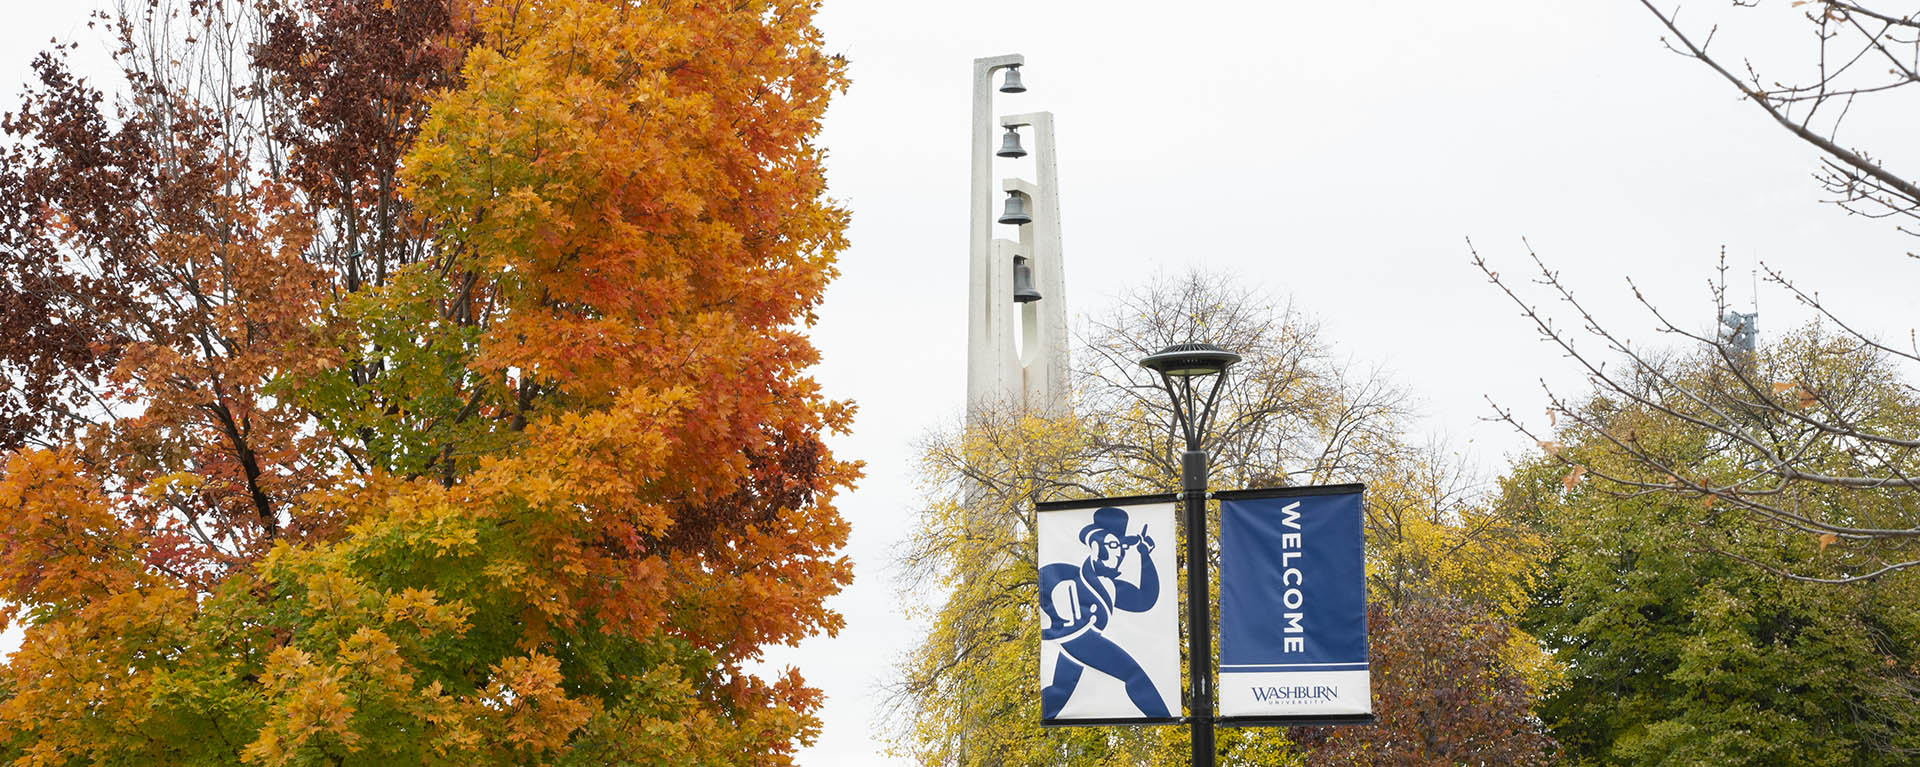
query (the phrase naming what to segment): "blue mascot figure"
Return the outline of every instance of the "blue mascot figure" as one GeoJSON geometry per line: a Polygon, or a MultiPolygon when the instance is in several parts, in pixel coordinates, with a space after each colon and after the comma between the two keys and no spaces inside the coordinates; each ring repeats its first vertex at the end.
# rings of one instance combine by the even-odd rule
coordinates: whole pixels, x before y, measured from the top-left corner
{"type": "Polygon", "coordinates": [[[1127,536],[1128,516],[1122,509],[1107,507],[1096,510],[1092,522],[1080,531],[1077,538],[1088,547],[1088,557],[1078,565],[1064,562],[1048,564],[1039,569],[1040,604],[1046,622],[1041,639],[1061,641],[1051,683],[1042,690],[1042,719],[1053,720],[1072,695],[1086,667],[1121,680],[1132,702],[1146,718],[1168,718],[1169,712],[1148,674],[1122,647],[1102,635],[1114,611],[1143,612],[1153,607],[1159,597],[1159,581],[1151,553],[1155,544],[1143,528],[1139,536],[1127,536]],[[1141,551],[1138,585],[1121,580],[1121,566],[1130,548],[1141,551]]]}

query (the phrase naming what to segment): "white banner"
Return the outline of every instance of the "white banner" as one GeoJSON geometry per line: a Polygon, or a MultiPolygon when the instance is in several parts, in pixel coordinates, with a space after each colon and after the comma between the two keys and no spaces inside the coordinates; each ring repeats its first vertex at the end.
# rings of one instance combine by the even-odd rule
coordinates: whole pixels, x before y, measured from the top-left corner
{"type": "Polygon", "coordinates": [[[1040,676],[1043,724],[1145,723],[1174,721],[1180,714],[1180,658],[1175,547],[1174,506],[1171,496],[1042,503],[1038,515],[1038,563],[1042,637],[1040,676]]]}

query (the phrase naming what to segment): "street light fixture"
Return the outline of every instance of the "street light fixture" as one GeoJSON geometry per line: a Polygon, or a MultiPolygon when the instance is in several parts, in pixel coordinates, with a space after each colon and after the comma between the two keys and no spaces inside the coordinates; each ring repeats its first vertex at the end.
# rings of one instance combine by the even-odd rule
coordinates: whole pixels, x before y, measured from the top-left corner
{"type": "Polygon", "coordinates": [[[1204,445],[1215,415],[1215,406],[1228,369],[1242,358],[1237,354],[1209,343],[1173,344],[1141,360],[1139,364],[1159,375],[1161,385],[1171,398],[1176,422],[1184,437],[1185,449],[1181,456],[1182,490],[1180,500],[1185,518],[1186,535],[1190,725],[1193,767],[1214,767],[1212,664],[1208,561],[1206,539],[1207,455],[1204,445]],[[1209,384],[1203,398],[1199,388],[1209,384]]]}
{"type": "Polygon", "coordinates": [[[1239,355],[1209,343],[1185,343],[1171,345],[1140,361],[1140,365],[1160,374],[1162,385],[1173,399],[1176,421],[1181,428],[1189,451],[1201,450],[1201,444],[1211,423],[1212,407],[1224,380],[1224,372],[1241,359],[1239,355]],[[1222,377],[1213,378],[1213,385],[1196,412],[1195,378],[1210,378],[1217,375],[1222,377]]]}

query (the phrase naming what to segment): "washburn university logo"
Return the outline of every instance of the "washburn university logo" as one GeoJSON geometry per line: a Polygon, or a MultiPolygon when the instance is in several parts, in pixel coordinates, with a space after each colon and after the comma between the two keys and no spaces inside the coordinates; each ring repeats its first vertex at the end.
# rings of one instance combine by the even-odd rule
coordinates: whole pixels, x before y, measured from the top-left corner
{"type": "Polygon", "coordinates": [[[1155,544],[1143,528],[1139,536],[1127,536],[1128,514],[1119,508],[1103,507],[1094,512],[1093,521],[1079,532],[1079,540],[1088,547],[1089,555],[1080,563],[1060,562],[1043,565],[1039,575],[1039,597],[1046,624],[1042,630],[1042,640],[1059,640],[1052,681],[1042,691],[1042,719],[1054,719],[1070,699],[1087,666],[1123,681],[1129,699],[1144,717],[1161,718],[1170,716],[1164,701],[1145,670],[1125,649],[1103,635],[1113,611],[1144,612],[1152,608],[1161,593],[1156,569],[1150,554],[1155,544]],[[1139,583],[1121,581],[1121,566],[1129,548],[1141,551],[1139,583]]]}
{"type": "Polygon", "coordinates": [[[1255,700],[1262,703],[1275,703],[1280,704],[1317,701],[1331,701],[1339,698],[1338,686],[1322,685],[1294,685],[1292,686],[1254,686],[1249,688],[1255,700]]]}

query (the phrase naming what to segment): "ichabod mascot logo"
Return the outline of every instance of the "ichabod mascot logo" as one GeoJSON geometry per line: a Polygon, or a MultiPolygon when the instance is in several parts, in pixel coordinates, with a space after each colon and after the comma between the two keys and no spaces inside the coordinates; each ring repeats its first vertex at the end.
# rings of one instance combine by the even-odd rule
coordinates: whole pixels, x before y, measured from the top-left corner
{"type": "Polygon", "coordinates": [[[1087,554],[1083,561],[1043,563],[1039,573],[1040,604],[1044,617],[1042,640],[1058,648],[1051,680],[1042,691],[1042,719],[1053,720],[1070,700],[1088,668],[1123,682],[1128,697],[1144,718],[1168,718],[1168,707],[1149,674],[1127,649],[1106,635],[1115,612],[1143,613],[1152,609],[1162,596],[1160,577],[1151,554],[1156,545],[1143,524],[1138,535],[1128,535],[1129,516],[1125,510],[1106,506],[1097,510],[1077,535],[1087,554]],[[1122,570],[1130,551],[1138,551],[1137,577],[1132,583],[1125,579],[1122,570]]]}

